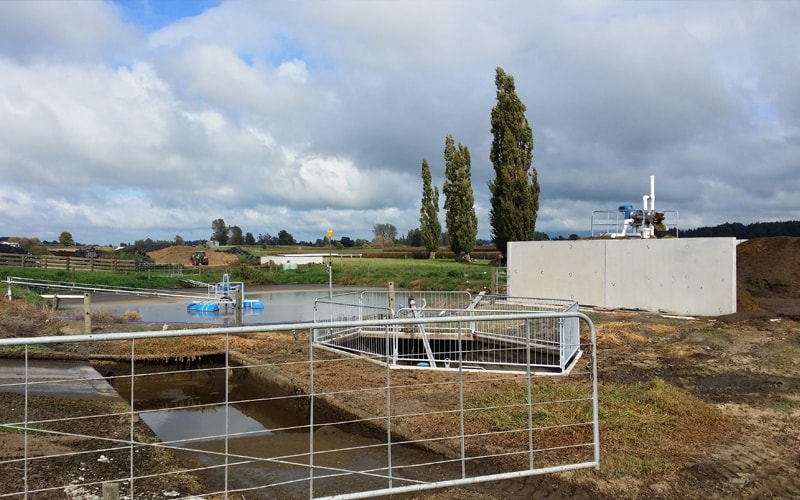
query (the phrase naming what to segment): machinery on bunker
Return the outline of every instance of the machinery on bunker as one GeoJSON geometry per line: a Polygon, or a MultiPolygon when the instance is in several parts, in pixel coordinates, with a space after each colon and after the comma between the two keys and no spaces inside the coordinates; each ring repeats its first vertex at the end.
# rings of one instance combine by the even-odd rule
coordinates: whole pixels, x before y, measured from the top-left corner
{"type": "Polygon", "coordinates": [[[208,258],[205,251],[197,251],[192,254],[190,259],[193,266],[204,265],[208,265],[208,258]]]}
{"type": "Polygon", "coordinates": [[[642,196],[642,209],[637,209],[632,205],[620,205],[616,211],[602,210],[593,211],[591,224],[592,230],[592,237],[610,238],[614,239],[621,238],[638,238],[645,239],[662,237],[668,235],[678,238],[678,213],[674,210],[657,211],[655,207],[655,175],[650,175],[650,193],[642,196]]]}

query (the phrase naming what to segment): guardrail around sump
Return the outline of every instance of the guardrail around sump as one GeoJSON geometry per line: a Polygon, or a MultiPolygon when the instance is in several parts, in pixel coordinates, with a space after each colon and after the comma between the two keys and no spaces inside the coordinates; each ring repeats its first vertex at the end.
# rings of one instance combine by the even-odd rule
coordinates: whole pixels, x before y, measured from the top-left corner
{"type": "MultiPolygon", "coordinates": [[[[0,405],[0,430],[18,444],[0,458],[0,469],[17,471],[17,479],[0,485],[0,498],[44,496],[69,489],[92,495],[112,485],[123,497],[136,498],[170,483],[179,473],[201,478],[199,495],[230,494],[352,499],[403,493],[498,480],[519,480],[545,474],[600,466],[595,326],[588,317],[574,311],[476,315],[471,317],[423,317],[286,324],[242,327],[0,339],[0,349],[15,348],[16,368],[0,382],[0,394],[7,404],[0,405]],[[456,324],[456,332],[466,332],[470,322],[514,321],[528,323],[545,318],[572,319],[582,322],[581,361],[566,377],[539,377],[531,364],[522,372],[452,370],[392,368],[385,355],[352,355],[314,346],[313,329],[382,328],[387,346],[394,328],[456,324]],[[98,346],[112,343],[122,367],[112,372],[41,378],[29,367],[38,353],[62,345],[68,349],[91,342],[93,353],[105,351],[98,346]],[[163,406],[142,406],[135,389],[154,376],[185,377],[201,381],[221,376],[221,381],[213,403],[163,401],[163,406]],[[224,416],[224,424],[188,439],[165,441],[143,435],[142,426],[156,413],[195,412],[205,415],[215,410],[224,416]],[[143,367],[138,360],[151,355],[147,343],[189,337],[200,343],[217,342],[222,350],[216,360],[205,362],[194,353],[181,353],[186,369],[178,371],[166,365],[143,367]],[[229,428],[229,417],[235,410],[254,415],[260,407],[276,404],[303,414],[303,425],[257,429],[229,428]],[[122,407],[55,403],[60,387],[69,387],[88,382],[99,392],[125,383],[130,389],[122,407]],[[259,395],[237,400],[232,389],[246,378],[259,395]],[[146,469],[155,451],[170,454],[157,471],[146,469]],[[354,436],[331,448],[331,437],[341,433],[354,436]],[[29,409],[36,407],[44,414],[32,419],[29,409]],[[57,446],[41,447],[50,438],[57,446]],[[110,421],[116,425],[90,425],[110,421]],[[188,467],[187,454],[194,457],[188,467]]],[[[189,492],[173,490],[172,495],[187,497],[189,492]]],[[[110,362],[96,356],[93,363],[110,362]]]]}
{"type": "Polygon", "coordinates": [[[526,312],[578,312],[578,303],[572,300],[527,298],[464,292],[391,290],[384,291],[349,292],[315,299],[315,320],[323,322],[336,320],[443,317],[454,321],[425,326],[421,324],[391,328],[389,345],[383,343],[384,332],[380,329],[338,328],[325,327],[313,330],[315,342],[343,351],[366,355],[384,355],[394,366],[413,365],[455,369],[462,364],[472,369],[487,370],[525,370],[528,365],[557,374],[566,374],[581,356],[579,324],[576,318],[543,317],[525,322],[510,320],[477,321],[470,318],[480,315],[507,315],[526,312]]]}

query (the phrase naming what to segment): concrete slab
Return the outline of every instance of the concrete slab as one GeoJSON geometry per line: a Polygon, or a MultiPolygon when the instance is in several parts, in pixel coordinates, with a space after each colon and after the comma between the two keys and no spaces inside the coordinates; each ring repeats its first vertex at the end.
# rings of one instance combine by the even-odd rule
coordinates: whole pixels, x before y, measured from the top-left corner
{"type": "Polygon", "coordinates": [[[27,391],[28,395],[43,395],[82,399],[108,400],[110,399],[123,400],[103,376],[86,362],[80,361],[48,360],[27,360],[27,375],[25,359],[0,359],[0,392],[9,392],[23,394],[27,391]]]}

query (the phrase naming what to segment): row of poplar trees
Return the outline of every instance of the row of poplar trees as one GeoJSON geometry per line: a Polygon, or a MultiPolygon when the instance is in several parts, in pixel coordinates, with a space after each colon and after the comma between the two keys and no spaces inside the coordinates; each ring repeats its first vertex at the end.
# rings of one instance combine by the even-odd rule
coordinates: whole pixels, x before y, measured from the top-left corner
{"type": "MultiPolygon", "coordinates": [[[[534,146],[532,130],[525,116],[526,107],[517,96],[513,77],[498,66],[496,70],[496,104],[491,113],[491,132],[493,137],[490,158],[495,173],[494,180],[488,183],[491,196],[490,222],[492,238],[496,248],[505,256],[509,241],[533,241],[538,208],[539,186],[536,169],[532,168],[532,154],[534,146]]],[[[469,254],[475,247],[478,225],[471,182],[471,161],[468,148],[460,143],[456,146],[452,135],[448,134],[445,141],[444,155],[445,165],[445,181],[443,187],[445,216],[450,248],[456,255],[469,260],[469,254]]],[[[422,159],[423,188],[420,213],[420,229],[425,247],[432,259],[439,246],[442,229],[438,218],[439,206],[439,188],[432,186],[430,168],[427,159],[422,159]]]]}

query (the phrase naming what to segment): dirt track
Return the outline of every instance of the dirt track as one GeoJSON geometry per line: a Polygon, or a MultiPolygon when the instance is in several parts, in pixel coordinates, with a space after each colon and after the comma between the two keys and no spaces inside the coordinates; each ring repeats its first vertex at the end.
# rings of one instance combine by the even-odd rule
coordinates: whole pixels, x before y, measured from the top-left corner
{"type": "MultiPolygon", "coordinates": [[[[691,499],[764,498],[800,498],[800,380],[800,238],[770,238],[743,242],[738,249],[739,312],[730,316],[684,320],[664,318],[658,315],[623,311],[590,313],[598,328],[599,385],[603,386],[641,383],[659,379],[695,397],[727,418],[727,428],[713,433],[701,424],[675,435],[660,436],[672,465],[668,470],[639,474],[610,474],[608,470],[567,473],[401,497],[438,499],[563,498],[687,498],[691,499]]],[[[0,305],[0,336],[56,334],[75,326],[52,318],[43,310],[29,310],[15,303],[0,305]]],[[[307,355],[305,344],[277,338],[267,344],[237,339],[234,348],[254,359],[285,359],[290,355],[307,355]]],[[[609,466],[620,458],[601,417],[601,462],[609,466]]],[[[152,355],[172,349],[197,354],[219,350],[210,340],[207,344],[188,347],[154,343],[152,355]]],[[[363,366],[350,373],[339,370],[339,377],[356,380],[365,375],[363,366]]],[[[129,325],[96,322],[102,331],[119,331],[129,325]]],[[[660,446],[637,451],[644,456],[661,452],[660,446]]],[[[437,394],[418,394],[425,401],[435,401],[437,394]]],[[[0,446],[6,456],[14,451],[0,446]]],[[[53,442],[52,447],[62,447],[65,443],[53,442]]]]}

